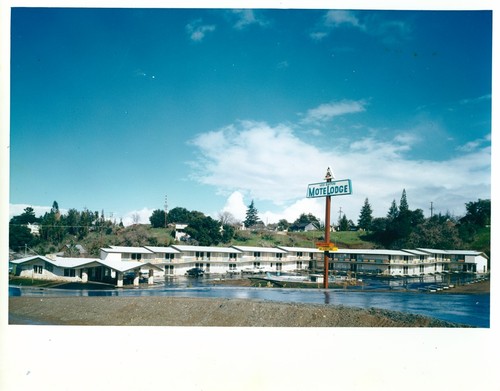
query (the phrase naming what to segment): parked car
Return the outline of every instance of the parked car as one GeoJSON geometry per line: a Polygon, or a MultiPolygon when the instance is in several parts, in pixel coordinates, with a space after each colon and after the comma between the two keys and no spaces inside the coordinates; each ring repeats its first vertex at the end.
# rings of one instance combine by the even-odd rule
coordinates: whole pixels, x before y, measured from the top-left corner
{"type": "Polygon", "coordinates": [[[185,273],[189,276],[192,277],[196,277],[203,276],[204,272],[204,270],[200,268],[196,267],[191,269],[190,269],[185,273]]]}

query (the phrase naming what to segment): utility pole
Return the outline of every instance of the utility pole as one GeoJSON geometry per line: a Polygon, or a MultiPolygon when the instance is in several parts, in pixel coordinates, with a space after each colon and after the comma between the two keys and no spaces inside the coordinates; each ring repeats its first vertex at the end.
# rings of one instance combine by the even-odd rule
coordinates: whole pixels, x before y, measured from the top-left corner
{"type": "Polygon", "coordinates": [[[430,208],[431,214],[431,219],[433,216],[433,210],[434,210],[433,206],[433,202],[430,202],[430,206],[431,204],[430,208]]]}
{"type": "Polygon", "coordinates": [[[342,208],[340,205],[339,210],[339,222],[341,220],[342,216],[342,208]]]}

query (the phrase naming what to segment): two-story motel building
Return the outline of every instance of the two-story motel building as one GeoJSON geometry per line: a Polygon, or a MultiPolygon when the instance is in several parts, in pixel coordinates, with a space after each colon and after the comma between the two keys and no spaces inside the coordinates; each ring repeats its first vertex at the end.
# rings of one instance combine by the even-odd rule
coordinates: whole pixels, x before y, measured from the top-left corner
{"type": "MultiPolygon", "coordinates": [[[[148,246],[139,247],[113,246],[100,249],[100,258],[67,258],[50,255],[44,256],[35,256],[11,261],[15,274],[31,278],[86,282],[91,281],[113,282],[116,286],[123,286],[123,275],[133,273],[133,285],[138,285],[140,276],[146,276],[152,285],[154,278],[183,275],[191,268],[198,267],[208,274],[242,273],[249,272],[288,272],[323,269],[324,252],[314,248],[278,246],[274,247],[232,246],[228,247],[173,245],[168,247],[148,246]]],[[[419,248],[399,250],[373,249],[340,249],[328,253],[329,269],[334,273],[353,272],[359,274],[365,274],[385,276],[415,276],[454,272],[489,273],[488,258],[484,253],[467,250],[446,250],[419,248]]]]}

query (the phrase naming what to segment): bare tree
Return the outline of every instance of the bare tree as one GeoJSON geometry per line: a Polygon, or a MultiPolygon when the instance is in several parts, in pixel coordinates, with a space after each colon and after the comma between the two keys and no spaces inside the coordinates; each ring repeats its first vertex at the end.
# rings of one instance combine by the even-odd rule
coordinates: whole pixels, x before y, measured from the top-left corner
{"type": "Polygon", "coordinates": [[[138,224],[138,223],[140,219],[140,215],[136,212],[132,214],[132,220],[134,225],[138,224]]]}
{"type": "Polygon", "coordinates": [[[235,218],[233,214],[227,211],[223,211],[218,213],[218,220],[220,221],[221,225],[234,225],[238,223],[239,221],[235,218]]]}

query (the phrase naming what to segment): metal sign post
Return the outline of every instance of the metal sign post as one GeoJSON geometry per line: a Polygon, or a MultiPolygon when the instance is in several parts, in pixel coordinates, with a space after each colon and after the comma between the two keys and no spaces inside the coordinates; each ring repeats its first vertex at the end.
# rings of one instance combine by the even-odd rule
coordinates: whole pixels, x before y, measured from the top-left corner
{"type": "Polygon", "coordinates": [[[309,184],[307,191],[307,198],[326,197],[325,226],[325,241],[316,244],[320,250],[324,251],[324,284],[323,282],[324,289],[328,289],[329,259],[329,252],[338,250],[337,249],[334,244],[330,242],[330,226],[331,204],[331,196],[348,195],[352,194],[352,185],[350,179],[339,180],[337,181],[332,181],[333,176],[329,166],[325,178],[326,182],[320,183],[309,184]]]}
{"type": "MultiPolygon", "coordinates": [[[[329,194],[326,198],[325,226],[325,243],[330,243],[330,226],[331,204],[331,197],[329,194]]],[[[324,281],[323,283],[324,289],[328,289],[329,264],[329,250],[324,251],[324,281]]],[[[331,172],[329,167],[325,178],[327,182],[331,182],[332,178],[331,172]]]]}

